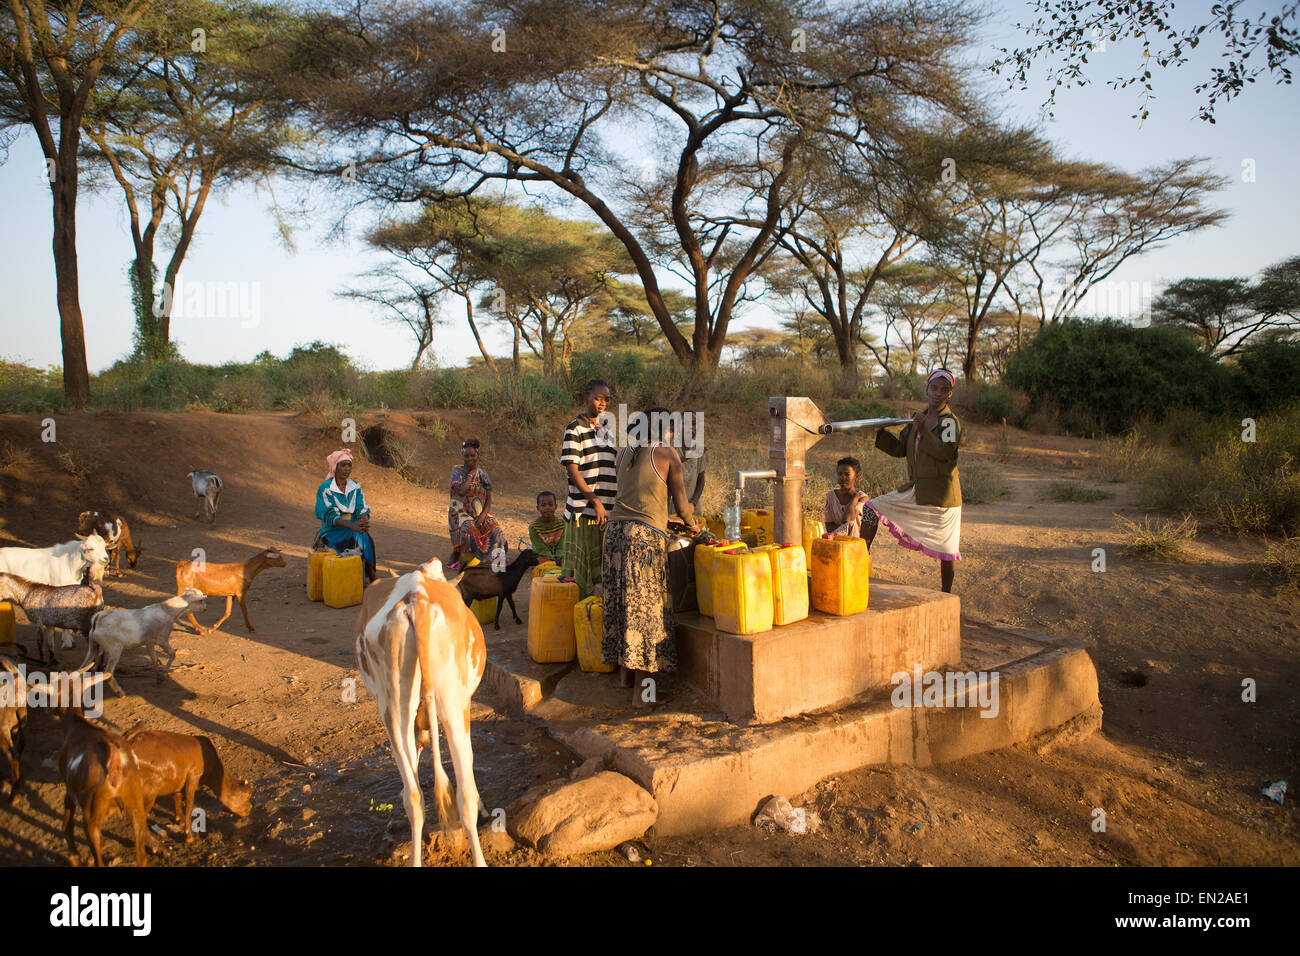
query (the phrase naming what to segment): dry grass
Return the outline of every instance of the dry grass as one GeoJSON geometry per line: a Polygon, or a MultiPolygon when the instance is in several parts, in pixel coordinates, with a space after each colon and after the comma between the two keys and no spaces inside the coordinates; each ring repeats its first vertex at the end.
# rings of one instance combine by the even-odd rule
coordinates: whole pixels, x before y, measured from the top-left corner
{"type": "Polygon", "coordinates": [[[34,457],[29,447],[10,440],[0,441],[0,470],[5,470],[13,466],[24,467],[34,462],[34,457]]]}
{"type": "Polygon", "coordinates": [[[990,503],[1010,494],[1010,490],[1003,478],[997,471],[980,464],[970,464],[959,468],[959,477],[963,505],[990,503]]]}
{"type": "Polygon", "coordinates": [[[1045,494],[1045,498],[1060,502],[1094,502],[1108,499],[1113,497],[1112,493],[1100,489],[1090,488],[1068,482],[1052,482],[1045,494]]]}
{"type": "Polygon", "coordinates": [[[91,457],[87,454],[74,442],[62,443],[60,451],[56,453],[56,460],[60,466],[71,478],[74,484],[78,486],[84,485],[89,479],[91,468],[91,457]]]}
{"type": "Polygon", "coordinates": [[[1147,474],[1153,462],[1153,453],[1150,445],[1144,441],[1138,431],[1134,429],[1119,437],[1106,439],[1102,444],[1097,465],[1097,473],[1101,480],[1113,483],[1125,482],[1139,479],[1147,474]]]}
{"type": "Polygon", "coordinates": [[[1271,577],[1280,579],[1276,595],[1295,601],[1300,601],[1300,537],[1292,537],[1267,544],[1265,552],[1264,571],[1271,577]]]}
{"type": "Polygon", "coordinates": [[[1126,545],[1124,552],[1128,554],[1154,557],[1183,558],[1187,543],[1196,537],[1197,527],[1191,515],[1185,516],[1181,521],[1145,516],[1140,523],[1116,514],[1116,527],[1124,538],[1126,545]]]}

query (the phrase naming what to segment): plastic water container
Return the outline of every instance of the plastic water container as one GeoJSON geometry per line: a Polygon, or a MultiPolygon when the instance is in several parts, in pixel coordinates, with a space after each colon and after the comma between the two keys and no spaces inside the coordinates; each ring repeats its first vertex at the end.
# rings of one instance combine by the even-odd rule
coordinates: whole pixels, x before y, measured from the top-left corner
{"type": "Polygon", "coordinates": [[[558,574],[561,569],[559,565],[555,562],[547,560],[540,563],[533,569],[532,578],[542,577],[545,574],[553,572],[558,574]]]}
{"type": "Polygon", "coordinates": [[[716,551],[737,546],[734,542],[720,541],[715,545],[700,544],[694,548],[694,563],[696,596],[699,613],[708,616],[713,616],[712,583],[712,573],[716,551]]]}
{"type": "Polygon", "coordinates": [[[594,595],[578,602],[573,609],[573,620],[576,642],[576,652],[581,671],[592,673],[608,673],[614,670],[614,665],[604,663],[602,659],[603,617],[602,600],[594,595]]]}
{"type": "Polygon", "coordinates": [[[825,532],[824,522],[804,517],[802,524],[802,546],[805,552],[806,564],[811,568],[812,554],[812,541],[821,537],[825,532]]]}
{"type": "Polygon", "coordinates": [[[715,553],[712,571],[712,599],[715,623],[719,630],[735,634],[753,634],[769,630],[773,627],[774,614],[771,563],[767,554],[746,549],[733,549],[715,553]]]}
{"type": "Polygon", "coordinates": [[[868,608],[868,581],[870,569],[870,556],[864,540],[860,537],[841,535],[815,539],[812,544],[811,599],[813,607],[822,612],[841,616],[859,613],[868,608]]]}
{"type": "Polygon", "coordinates": [[[574,628],[574,607],[579,601],[579,586],[574,582],[562,582],[557,577],[544,576],[531,579],[527,628],[527,643],[530,656],[536,663],[565,662],[572,661],[576,655],[576,640],[574,628]]]}
{"type": "Polygon", "coordinates": [[[771,565],[773,606],[773,623],[777,626],[790,624],[807,618],[809,611],[809,593],[806,555],[801,545],[787,544],[766,546],[762,550],[768,557],[771,565]]]}
{"type": "Polygon", "coordinates": [[[712,515],[704,517],[704,521],[708,529],[716,538],[720,540],[726,538],[725,527],[725,523],[721,515],[712,515]]]}
{"type": "Polygon", "coordinates": [[[741,512],[741,537],[745,539],[753,537],[755,547],[774,543],[774,512],[764,509],[752,509],[741,512]]]}
{"type": "Polygon", "coordinates": [[[497,605],[499,598],[494,597],[478,599],[472,602],[470,606],[471,611],[480,624],[488,624],[493,622],[496,618],[497,605]]]}
{"type": "Polygon", "coordinates": [[[16,617],[11,602],[0,602],[0,643],[9,643],[16,641],[16,617]]]}
{"type": "Polygon", "coordinates": [[[332,552],[325,555],[322,571],[322,594],[325,605],[336,608],[345,608],[362,603],[364,588],[364,563],[360,554],[341,556],[332,552]]]}
{"type": "Polygon", "coordinates": [[[323,597],[323,572],[325,559],[334,552],[328,551],[313,551],[308,555],[307,592],[310,601],[321,601],[323,597]]]}

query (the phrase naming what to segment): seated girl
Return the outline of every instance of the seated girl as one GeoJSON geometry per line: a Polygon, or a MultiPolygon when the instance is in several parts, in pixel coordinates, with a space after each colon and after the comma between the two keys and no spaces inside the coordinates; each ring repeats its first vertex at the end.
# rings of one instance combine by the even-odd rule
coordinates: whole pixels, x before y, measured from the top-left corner
{"type": "Polygon", "coordinates": [[[828,491],[825,505],[824,520],[826,532],[854,536],[861,536],[864,509],[869,497],[855,487],[860,471],[860,463],[856,458],[846,457],[837,460],[837,475],[838,487],[828,491]]]}
{"type": "Polygon", "coordinates": [[[351,479],[352,455],[346,448],[328,455],[329,472],[326,479],[317,489],[315,515],[323,522],[313,548],[327,546],[337,552],[355,549],[361,551],[367,583],[375,579],[375,552],[370,530],[370,509],[366,506],[360,485],[351,479]]]}
{"type": "Polygon", "coordinates": [[[480,442],[475,438],[469,438],[462,443],[463,464],[452,468],[450,478],[450,498],[448,515],[449,533],[453,550],[448,571],[458,571],[462,564],[470,564],[472,559],[488,564],[499,555],[503,561],[508,548],[503,528],[491,513],[492,483],[486,471],[479,466],[480,442]]]}

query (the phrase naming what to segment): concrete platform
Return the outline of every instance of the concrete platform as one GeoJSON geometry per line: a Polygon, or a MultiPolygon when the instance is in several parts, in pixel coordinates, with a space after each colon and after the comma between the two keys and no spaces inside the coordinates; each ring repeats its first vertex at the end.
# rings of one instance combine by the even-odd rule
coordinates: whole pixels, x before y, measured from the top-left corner
{"type": "Polygon", "coordinates": [[[717,630],[712,618],[693,613],[679,616],[677,634],[679,673],[731,719],[767,722],[840,704],[875,689],[887,686],[893,673],[920,665],[923,671],[935,670],[962,657],[959,597],[928,589],[872,581],[870,585],[870,602],[867,611],[845,618],[813,611],[806,620],[745,637],[717,630]]]}
{"type": "MultiPolygon", "coordinates": [[[[963,659],[950,670],[981,675],[978,686],[990,692],[993,672],[997,674],[996,712],[985,718],[973,699],[960,700],[945,690],[937,706],[896,707],[888,688],[863,695],[846,705],[769,723],[730,721],[689,684],[665,674],[660,689],[674,695],[668,703],[648,713],[632,711],[629,692],[618,686],[617,676],[584,674],[574,668],[563,674],[528,712],[546,722],[549,735],[584,758],[597,756],[653,793],[661,810],[656,829],[662,836],[703,832],[747,822],[763,800],[776,793],[794,797],[825,777],[870,765],[931,765],[1021,743],[1067,726],[1081,737],[1101,725],[1096,672],[1084,642],[962,619],[963,659]]],[[[500,649],[489,646],[490,657],[500,649]]]]}

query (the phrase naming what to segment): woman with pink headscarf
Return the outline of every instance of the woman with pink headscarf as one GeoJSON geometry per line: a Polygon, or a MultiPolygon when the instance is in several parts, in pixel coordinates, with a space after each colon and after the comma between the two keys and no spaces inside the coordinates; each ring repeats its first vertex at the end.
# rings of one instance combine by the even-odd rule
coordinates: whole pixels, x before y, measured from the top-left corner
{"type": "Polygon", "coordinates": [[[352,457],[350,450],[340,449],[326,457],[329,468],[326,479],[318,488],[316,502],[316,517],[323,522],[313,548],[328,547],[339,553],[349,550],[359,550],[362,556],[367,581],[373,581],[375,576],[375,554],[373,540],[370,534],[370,510],[366,504],[360,485],[351,479],[352,457]]]}
{"type": "Polygon", "coordinates": [[[962,497],[957,466],[958,449],[962,435],[960,423],[947,406],[955,384],[955,377],[948,369],[936,369],[927,379],[928,408],[917,412],[897,436],[881,427],[876,433],[875,447],[894,457],[907,458],[908,482],[897,490],[870,500],[863,509],[861,535],[871,545],[879,524],[883,523],[903,547],[919,551],[940,561],[942,591],[951,592],[955,562],[961,559],[959,548],[962,497]]]}

